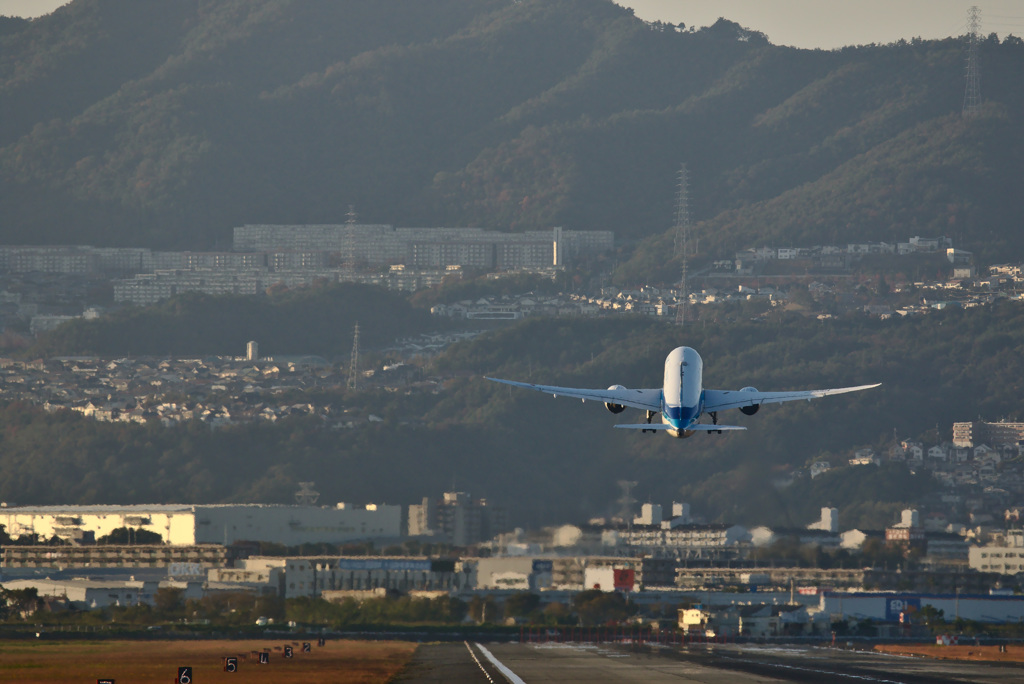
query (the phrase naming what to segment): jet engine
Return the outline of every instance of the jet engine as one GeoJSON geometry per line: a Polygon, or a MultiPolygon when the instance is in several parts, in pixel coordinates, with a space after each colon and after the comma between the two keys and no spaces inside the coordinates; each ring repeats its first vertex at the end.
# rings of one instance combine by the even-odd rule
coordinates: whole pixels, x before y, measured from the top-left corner
{"type": "MultiPolygon", "coordinates": [[[[618,414],[624,411],[626,407],[623,405],[605,402],[604,405],[606,409],[610,412],[614,414],[618,414]]],[[[628,389],[623,386],[619,385],[613,385],[609,387],[608,386],[608,390],[623,390],[628,389]]]]}
{"type": "MultiPolygon", "coordinates": [[[[756,404],[748,406],[742,406],[738,408],[742,413],[746,415],[751,416],[757,413],[760,408],[760,404],[756,404]]],[[[753,387],[745,387],[740,390],[742,392],[757,392],[758,390],[753,387]]]]}

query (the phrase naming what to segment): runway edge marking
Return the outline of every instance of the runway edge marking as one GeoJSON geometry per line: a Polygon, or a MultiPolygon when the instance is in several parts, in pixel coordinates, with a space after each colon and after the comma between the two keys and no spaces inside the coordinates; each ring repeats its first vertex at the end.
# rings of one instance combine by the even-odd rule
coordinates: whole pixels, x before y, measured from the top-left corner
{"type": "Polygon", "coordinates": [[[474,643],[481,652],[501,673],[511,684],[525,684],[525,681],[513,672],[496,658],[490,651],[479,643],[474,643]]]}
{"type": "MultiPolygon", "coordinates": [[[[491,676],[484,667],[477,657],[475,652],[473,650],[468,641],[463,641],[469,651],[474,661],[484,674],[488,681],[492,684],[494,684],[494,681],[491,676]]],[[[476,643],[476,645],[482,649],[481,645],[476,643]]]]}

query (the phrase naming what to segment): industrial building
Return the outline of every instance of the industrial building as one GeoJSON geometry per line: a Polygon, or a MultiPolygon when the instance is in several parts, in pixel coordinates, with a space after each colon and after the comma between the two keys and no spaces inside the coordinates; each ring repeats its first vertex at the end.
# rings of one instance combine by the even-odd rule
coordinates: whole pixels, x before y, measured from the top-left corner
{"type": "Polygon", "coordinates": [[[236,562],[235,567],[210,569],[207,576],[210,583],[224,586],[265,587],[283,598],[318,597],[333,599],[380,590],[386,593],[405,593],[421,591],[439,591],[447,593],[464,589],[470,586],[471,578],[470,564],[451,559],[401,556],[369,557],[310,556],[298,557],[254,556],[236,562]]]}
{"type": "Polygon", "coordinates": [[[8,545],[3,547],[2,568],[9,568],[160,568],[183,567],[202,570],[227,566],[231,559],[228,547],[217,544],[210,544],[194,546],[176,545],[143,545],[8,545]]]}
{"type": "Polygon", "coordinates": [[[233,251],[203,252],[175,252],[133,248],[98,248],[85,245],[44,246],[22,245],[0,246],[0,270],[14,273],[37,272],[113,277],[114,301],[148,305],[190,290],[215,295],[253,295],[279,283],[292,288],[317,282],[356,282],[409,292],[439,284],[450,268],[468,268],[488,270],[537,270],[558,269],[577,258],[613,249],[615,235],[610,231],[571,231],[556,227],[551,230],[509,233],[478,228],[396,228],[390,225],[333,224],[329,225],[247,225],[234,228],[233,251]],[[393,266],[390,272],[381,272],[381,266],[393,266]]]}
{"type": "Polygon", "coordinates": [[[508,233],[478,228],[396,228],[390,225],[336,224],[332,225],[247,225],[234,228],[234,250],[244,252],[315,251],[341,254],[353,261],[373,266],[400,263],[416,268],[442,269],[453,264],[471,268],[513,270],[563,266],[563,259],[612,250],[615,235],[610,231],[570,231],[559,227],[549,231],[530,231],[522,233],[508,233]]]}
{"type": "Polygon", "coordinates": [[[328,592],[361,591],[380,589],[401,593],[435,591],[447,593],[464,589],[470,586],[470,569],[468,564],[460,560],[440,558],[416,557],[393,557],[346,557],[295,559],[300,565],[296,568],[293,563],[287,566],[288,585],[286,595],[291,597],[297,591],[312,587],[316,595],[328,592]]]}
{"type": "Polygon", "coordinates": [[[672,588],[674,580],[676,561],[670,558],[607,556],[509,556],[470,559],[466,561],[471,584],[478,589],[526,591],[556,590],[565,591],[580,591],[586,589],[637,591],[647,587],[672,588]]]}
{"type": "Polygon", "coordinates": [[[892,592],[824,592],[820,599],[819,611],[827,615],[891,622],[899,622],[902,613],[904,624],[915,624],[914,614],[926,606],[941,610],[946,620],[964,619],[990,623],[1010,622],[1017,623],[1024,619],[1024,596],[972,594],[919,594],[892,592]]]}
{"type": "Polygon", "coordinates": [[[41,598],[59,599],[67,602],[68,606],[80,610],[89,610],[103,608],[110,606],[129,606],[143,604],[152,605],[157,591],[160,587],[160,582],[130,579],[126,580],[92,580],[81,578],[66,580],[53,580],[48,579],[20,579],[3,581],[2,588],[9,591],[35,588],[41,598]]]}
{"type": "Polygon", "coordinates": [[[143,530],[160,535],[162,542],[170,545],[231,544],[242,541],[267,542],[291,546],[309,543],[340,543],[365,539],[398,539],[401,535],[401,506],[372,504],[361,506],[340,503],[333,507],[293,506],[260,504],[191,505],[187,504],[8,507],[0,508],[0,523],[12,538],[33,534],[43,539],[57,537],[74,543],[87,544],[120,528],[143,530]]]}

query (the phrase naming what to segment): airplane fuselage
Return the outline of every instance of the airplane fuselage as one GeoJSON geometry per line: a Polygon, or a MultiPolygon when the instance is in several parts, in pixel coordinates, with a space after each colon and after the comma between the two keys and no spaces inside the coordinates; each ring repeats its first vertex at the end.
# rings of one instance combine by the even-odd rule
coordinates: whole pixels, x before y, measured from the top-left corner
{"type": "Polygon", "coordinates": [[[701,357],[694,349],[687,347],[679,347],[671,351],[665,360],[662,396],[662,422],[669,426],[668,433],[674,437],[689,437],[695,432],[686,428],[698,422],[703,412],[703,390],[702,377],[703,365],[701,357]]]}

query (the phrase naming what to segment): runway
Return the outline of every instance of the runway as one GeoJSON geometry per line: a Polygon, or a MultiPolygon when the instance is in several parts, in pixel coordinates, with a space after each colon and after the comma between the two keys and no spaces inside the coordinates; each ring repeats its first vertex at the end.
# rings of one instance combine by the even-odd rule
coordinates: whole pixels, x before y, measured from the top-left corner
{"type": "Polygon", "coordinates": [[[492,684],[521,681],[530,684],[553,682],[560,684],[615,682],[694,684],[745,684],[775,682],[833,682],[855,684],[950,684],[954,683],[1001,684],[1024,681],[1024,666],[1014,665],[943,661],[803,646],[721,645],[686,649],[644,647],[635,649],[628,645],[560,644],[484,644],[498,664],[490,661],[478,644],[430,644],[421,646],[409,668],[395,681],[411,684],[459,681],[492,684]],[[512,676],[501,674],[501,666],[512,676]]]}

